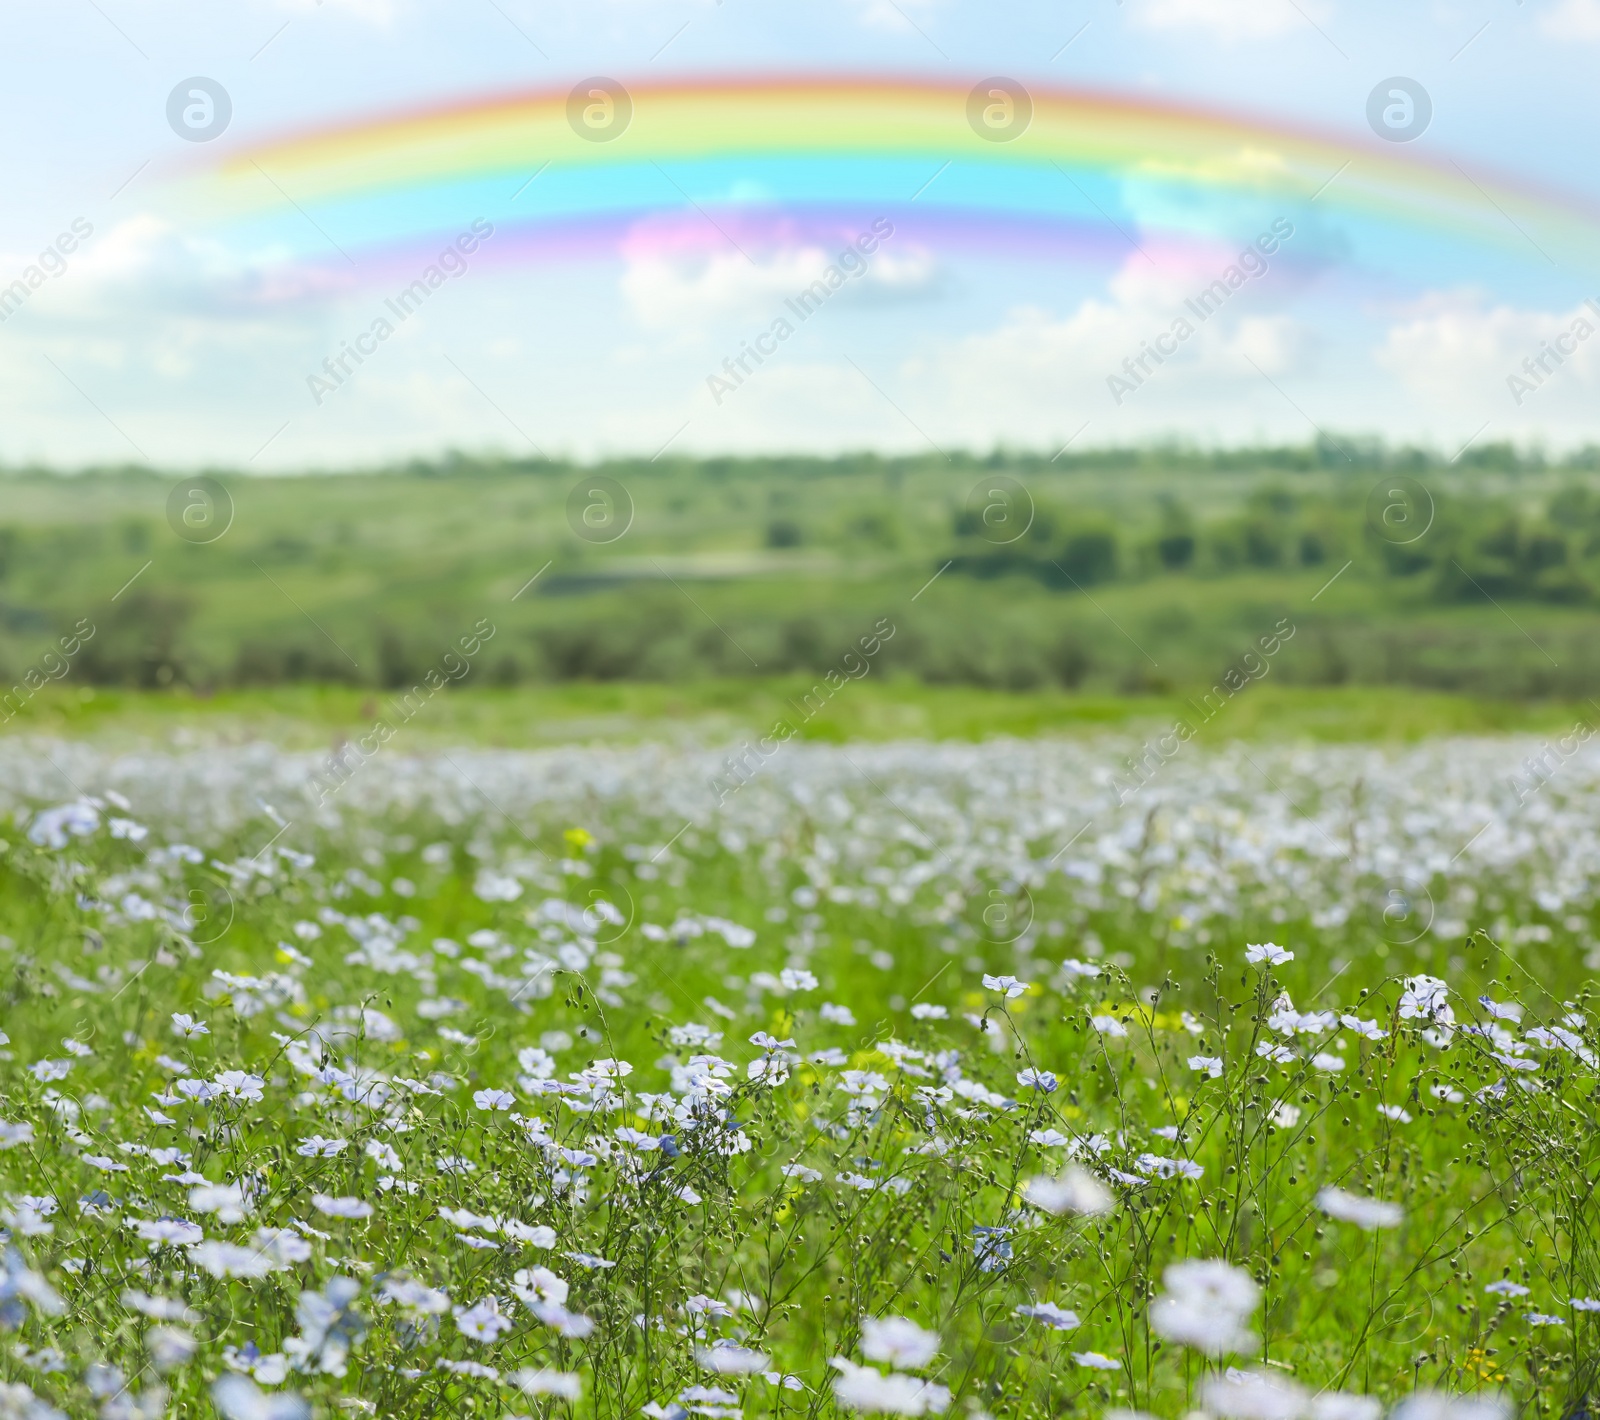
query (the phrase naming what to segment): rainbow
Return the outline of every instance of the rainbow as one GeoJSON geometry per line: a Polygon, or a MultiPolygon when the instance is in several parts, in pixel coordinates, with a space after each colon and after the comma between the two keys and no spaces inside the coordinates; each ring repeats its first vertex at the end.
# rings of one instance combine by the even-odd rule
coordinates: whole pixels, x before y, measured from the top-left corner
{"type": "Polygon", "coordinates": [[[479,220],[495,228],[483,251],[494,262],[708,251],[744,252],[849,239],[879,217],[893,221],[899,243],[1119,264],[1136,248],[1156,264],[1246,241],[1282,216],[1310,235],[1293,259],[1342,264],[1403,283],[1408,267],[1437,281],[1478,278],[1487,266],[1593,266],[1600,218],[1571,200],[1481,173],[1411,147],[1264,126],[1222,114],[1080,91],[858,78],[784,78],[609,86],[610,80],[405,114],[240,148],[181,178],[173,189],[184,216],[227,243],[338,285],[408,269],[479,220]]]}

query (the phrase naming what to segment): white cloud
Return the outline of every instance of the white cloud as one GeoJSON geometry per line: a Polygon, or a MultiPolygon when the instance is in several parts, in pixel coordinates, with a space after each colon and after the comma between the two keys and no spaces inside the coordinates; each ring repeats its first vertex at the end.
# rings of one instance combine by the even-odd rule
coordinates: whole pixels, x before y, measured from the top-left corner
{"type": "Polygon", "coordinates": [[[1536,413],[1546,418],[1580,414],[1592,408],[1593,395],[1600,386],[1600,314],[1581,304],[1563,312],[1518,308],[1503,304],[1487,307],[1471,292],[1432,293],[1388,329],[1375,357],[1380,366],[1398,378],[1412,394],[1438,408],[1454,412],[1486,414],[1503,420],[1536,413]],[[1582,338],[1572,333],[1582,323],[1592,333],[1582,338]]]}
{"type": "Polygon", "coordinates": [[[1058,315],[1035,306],[1014,309],[999,326],[944,345],[905,366],[912,386],[922,393],[924,417],[939,420],[949,441],[979,447],[996,440],[1039,444],[1071,434],[1087,417],[1095,420],[1101,440],[1145,438],[1153,431],[1182,425],[1196,429],[1263,410],[1278,418],[1284,401],[1260,376],[1289,377],[1305,369],[1312,344],[1308,329],[1291,315],[1271,310],[1269,288],[1246,284],[1203,320],[1191,305],[1229,261],[1227,251],[1174,257],[1155,248],[1157,263],[1133,254],[1101,295],[1087,296],[1070,314],[1058,315]],[[1183,319],[1193,328],[1187,339],[1173,336],[1174,322],[1183,319]],[[1166,349],[1159,362],[1149,352],[1160,336],[1166,349]]]}
{"type": "Polygon", "coordinates": [[[1191,307],[1239,254],[1233,240],[1174,248],[1146,230],[1110,279],[1061,296],[1030,295],[1003,314],[975,312],[962,284],[921,251],[888,245],[854,278],[717,402],[706,378],[768,326],[834,255],[829,241],[765,253],[757,264],[732,251],[688,257],[640,250],[621,264],[474,272],[402,327],[334,393],[315,404],[306,377],[382,311],[383,289],[364,286],[314,300],[278,299],[274,262],[227,255],[152,217],[138,217],[100,231],[7,322],[0,346],[0,456],[61,461],[129,456],[120,428],[159,464],[245,464],[279,431],[254,467],[354,464],[453,447],[526,449],[519,427],[552,453],[652,452],[666,442],[694,452],[925,448],[922,431],[942,448],[1056,447],[1091,419],[1079,447],[1179,435],[1204,443],[1307,437],[1309,419],[1332,432],[1368,428],[1453,450],[1493,413],[1496,437],[1541,438],[1556,447],[1594,436],[1600,380],[1600,326],[1517,404],[1505,383],[1585,312],[1522,308],[1473,291],[1435,293],[1410,306],[1373,309],[1335,288],[1306,287],[1289,267],[1239,285],[1205,321],[1191,307]],[[1156,365],[1147,349],[1183,316],[1195,329],[1156,365]],[[1127,377],[1125,361],[1141,375],[1118,405],[1106,377],[1127,377]],[[559,344],[526,336],[555,328],[567,334],[559,344]],[[917,309],[882,309],[914,296],[917,309]]]}
{"type": "Polygon", "coordinates": [[[867,27],[891,32],[914,34],[932,18],[932,12],[938,8],[940,0],[853,0],[860,22],[867,27]]]}
{"type": "Polygon", "coordinates": [[[66,271],[40,288],[30,304],[31,312],[82,327],[111,328],[132,317],[186,315],[221,325],[242,316],[252,316],[285,296],[309,296],[304,280],[268,257],[238,257],[216,242],[196,239],[162,218],[144,213],[92,231],[66,259],[66,271]]]}
{"type": "MultiPolygon", "coordinates": [[[[760,369],[736,389],[722,394],[720,402],[703,384],[690,405],[694,418],[680,441],[685,448],[707,452],[743,449],[764,452],[783,452],[803,448],[832,453],[865,447],[899,450],[925,450],[928,446],[920,432],[850,365],[826,360],[787,359],[760,369]]],[[[879,380],[890,378],[884,371],[877,371],[879,380]]]]}
{"type": "Polygon", "coordinates": [[[1589,41],[1600,40],[1600,0],[1561,0],[1555,6],[1541,13],[1539,23],[1541,31],[1553,37],[1566,40],[1589,41]]]}
{"type": "Polygon", "coordinates": [[[1306,364],[1312,345],[1310,334],[1302,323],[1287,315],[1278,314],[1266,316],[1246,316],[1240,319],[1232,335],[1217,342],[1218,355],[1234,359],[1241,371],[1257,369],[1270,377],[1290,373],[1306,364]]]}
{"type": "MultiPolygon", "coordinates": [[[[1142,27],[1155,30],[1194,29],[1206,30],[1225,40],[1268,38],[1306,28],[1308,18],[1319,22],[1327,18],[1327,7],[1309,3],[1291,4],[1289,0],[1132,0],[1132,19],[1142,27]]],[[[1595,3],[1595,0],[1569,0],[1569,3],[1595,3]]]]}
{"type": "Polygon", "coordinates": [[[716,253],[692,265],[656,255],[629,256],[619,286],[640,323],[653,330],[688,324],[699,328],[713,319],[732,313],[755,313],[776,304],[805,285],[826,265],[827,258],[816,248],[779,253],[763,262],[752,261],[737,252],[716,253]]]}
{"type": "MultiPolygon", "coordinates": [[[[232,258],[221,247],[192,238],[156,216],[141,214],[89,234],[66,260],[65,269],[39,287],[6,323],[8,340],[28,368],[54,382],[41,355],[92,379],[96,372],[112,380],[138,405],[158,389],[213,381],[222,369],[248,365],[252,383],[287,370],[300,347],[321,342],[322,315],[299,302],[276,301],[270,268],[232,258]]],[[[228,396],[235,403],[249,399],[241,387],[228,396]]]]}
{"type": "MultiPolygon", "coordinates": [[[[783,249],[759,261],[735,252],[720,252],[690,264],[653,254],[629,255],[619,285],[639,322],[647,328],[699,331],[729,316],[766,321],[784,312],[784,301],[798,297],[837,263],[840,251],[816,246],[783,249]]],[[[838,290],[840,300],[918,295],[927,292],[938,276],[932,255],[917,248],[897,253],[881,249],[866,259],[866,268],[838,290]]]]}

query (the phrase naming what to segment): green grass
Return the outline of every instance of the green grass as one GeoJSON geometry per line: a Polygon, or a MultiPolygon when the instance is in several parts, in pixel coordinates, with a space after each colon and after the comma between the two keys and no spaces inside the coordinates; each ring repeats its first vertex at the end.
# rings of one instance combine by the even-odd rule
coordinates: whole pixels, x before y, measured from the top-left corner
{"type": "MultiPolygon", "coordinates": [[[[1030,571],[930,577],[963,544],[959,511],[980,466],[639,467],[637,525],[616,548],[578,542],[563,513],[572,470],[498,469],[317,481],[242,481],[228,539],[194,547],[165,529],[162,483],[135,476],[16,480],[0,542],[0,646],[15,679],[78,616],[97,631],[64,680],[23,698],[0,731],[3,785],[122,783],[132,797],[0,827],[0,1328],[0,1418],[132,1420],[477,1415],[817,1420],[837,1409],[835,1358],[882,1373],[863,1322],[906,1317],[934,1339],[897,1405],[973,1420],[1048,1420],[1115,1410],[1370,1420],[1293,1396],[1243,1405],[1206,1390],[1230,1362],[1313,1392],[1498,1397],[1540,1419],[1586,1415],[1600,1372],[1600,1255],[1593,980],[1600,914],[1590,882],[1593,778],[1585,756],[1554,751],[1510,803],[1511,753],[1430,749],[1437,736],[1562,735],[1600,713],[1600,642],[1588,607],[1552,600],[1548,543],[1460,522],[1447,549],[1500,562],[1506,601],[1462,603],[1433,570],[1395,569],[1354,518],[1369,477],[1312,464],[1227,467],[1179,458],[1026,470],[1064,526],[1118,529],[1118,574],[1077,592],[1030,571]],[[1244,1295],[1228,1355],[1209,1356],[1158,1321],[1178,1263],[1222,1259],[1244,1295]],[[1181,752],[1107,791],[1132,738],[1158,738],[1284,617],[1296,632],[1181,752]],[[675,749],[755,738],[783,720],[818,748],[703,808],[712,758],[675,749]],[[269,749],[336,750],[385,719],[396,736],[320,807],[294,794],[294,768],[269,749]],[[482,617],[496,629],[465,680],[401,721],[394,704],[482,617]],[[1178,492],[1210,541],[1190,571],[1161,570],[1148,555],[1178,492]],[[1035,1180],[1069,1176],[1069,1159],[1113,1199],[1108,1212],[1041,1209],[1035,1180]],[[895,630],[863,679],[814,690],[880,617],[895,630]],[[800,1388],[717,1373],[698,1345],[733,1342],[800,1388]],[[1399,1208],[1399,1224],[1370,1230],[1336,1216],[1328,1186],[1399,1208]],[[450,750],[592,745],[652,749],[524,762],[450,750]],[[1227,560],[1249,521],[1283,535],[1277,566],[1227,560]],[[1446,983],[1453,1025],[1411,1010],[1423,977],[1446,983]],[[576,1401],[528,1393],[530,1368],[574,1378],[576,1401]],[[1001,740],[991,750],[877,749],[870,742],[1001,740]],[[1435,936],[1402,930],[1427,889],[1441,914],[1435,936]],[[1421,746],[1385,758],[1281,745],[1421,746]],[[215,1388],[245,1367],[277,1400],[215,1388]],[[1248,964],[1247,943],[1290,944],[1293,960],[1248,964]],[[1017,1309],[1045,1302],[1076,1314],[1062,1331],[1017,1309]],[[507,1321],[498,1338],[471,1333],[489,1296],[507,1321]],[[799,547],[766,547],[777,520],[799,525],[799,547]],[[1213,750],[1263,744],[1271,769],[1213,750]],[[1524,1008],[1520,1023],[1487,1015],[1481,996],[1524,1008]],[[983,984],[990,972],[1028,982],[1014,997],[983,984]]],[[[1567,471],[1476,467],[1461,488],[1535,526],[1567,471]]],[[[1493,1420],[1459,1406],[1402,1420],[1493,1420]]]]}
{"type": "MultiPolygon", "coordinates": [[[[506,747],[598,742],[631,743],[659,739],[717,743],[768,729],[779,719],[794,721],[800,738],[831,742],[909,738],[982,740],[1000,736],[1076,736],[1167,728],[1178,718],[1198,719],[1190,699],[1172,695],[1094,696],[1055,691],[1005,692],[966,686],[930,687],[911,680],[869,676],[842,689],[815,718],[804,721],[796,706],[816,681],[796,678],[647,683],[574,683],[544,687],[456,689],[435,697],[406,727],[397,744],[419,750],[458,743],[506,747]]],[[[367,731],[377,717],[393,716],[393,696],[346,686],[292,686],[199,695],[184,689],[147,692],[71,686],[44,690],[0,730],[5,735],[163,741],[187,736],[224,744],[258,737],[294,748],[322,748],[367,731]]],[[[1585,700],[1524,701],[1377,687],[1312,688],[1274,685],[1270,678],[1242,692],[1201,733],[1202,742],[1272,740],[1412,742],[1429,736],[1564,732],[1598,712],[1585,700]]]]}
{"type": "Polygon", "coordinates": [[[901,628],[881,668],[932,684],[1156,695],[1206,686],[1282,616],[1294,621],[1301,639],[1276,674],[1297,685],[1394,685],[1536,699],[1600,694],[1600,645],[1592,610],[1600,596],[1600,504],[1591,467],[1413,467],[1438,515],[1416,544],[1389,544],[1373,528],[1369,498],[1392,479],[1380,459],[1356,466],[1275,451],[1215,458],[1172,453],[1051,465],[1037,459],[615,464],[602,474],[625,486],[633,515],[615,541],[591,543],[574,530],[567,501],[593,484],[595,473],[555,465],[456,465],[337,477],[228,477],[233,521],[215,542],[189,543],[167,522],[166,499],[186,482],[143,472],[5,476],[0,529],[0,683],[17,685],[79,621],[95,628],[68,672],[74,684],[212,689],[313,682],[381,688],[414,682],[480,620],[496,630],[472,677],[499,686],[623,680],[671,683],[823,672],[881,616],[901,628]],[[1000,476],[1020,482],[1034,508],[1029,531],[1016,542],[990,543],[971,503],[1000,476]]]}
{"type": "MultiPolygon", "coordinates": [[[[12,1283],[29,1282],[0,1374],[77,1415],[94,1412],[89,1385],[195,1415],[244,1347],[273,1358],[262,1378],[318,1404],[390,1417],[563,1407],[519,1398],[512,1378],[531,1368],[578,1376],[577,1415],[624,1416],[680,1398],[771,1416],[831,1413],[832,1357],[863,1363],[863,1318],[906,1317],[933,1335],[934,1358],[904,1367],[949,1390],[952,1407],[1027,1420],[1133,1405],[1176,1420],[1230,1358],[1290,1385],[1400,1399],[1419,1387],[1509,1397],[1555,1416],[1592,1386],[1600,1319],[1566,1303],[1600,1294],[1592,1056],[1553,1049],[1531,1057],[1538,1092],[1481,1092],[1510,1073],[1489,1041],[1457,1032],[1448,1051],[1421,1039],[1432,1018],[1405,1011],[1400,956],[1360,917],[1331,931],[1251,905],[1203,951],[1168,946],[1172,925],[1113,899],[1085,913],[1058,878],[1037,893],[1037,917],[1073,923],[1021,966],[973,907],[936,926],[937,878],[904,906],[810,899],[801,859],[689,841],[658,862],[623,852],[637,829],[597,808],[581,832],[553,818],[495,846],[478,827],[411,817],[352,823],[305,859],[260,852],[249,835],[206,843],[203,862],[160,859],[100,828],[60,852],[14,837],[0,863],[8,1048],[0,1062],[12,1283]],[[1224,1258],[1247,1283],[1233,1356],[1211,1359],[1151,1323],[1174,1262],[1224,1258]],[[1032,1181],[1064,1171],[1067,1151],[1041,1131],[1071,1139],[1110,1210],[1089,1216],[1030,1207],[1032,1181]],[[539,1094],[542,1041],[562,1082],[613,1058],[634,1062],[599,1113],[590,1094],[539,1094]],[[1282,990],[1302,1005],[1370,1020],[1374,1040],[1326,1023],[1307,1038],[1269,1024],[1282,990]],[[694,1345],[734,1341],[802,1389],[711,1373],[694,1345]],[[1397,1206],[1403,1225],[1366,1232],[1318,1203],[1327,1185],[1397,1206]],[[577,934],[526,908],[547,897],[624,905],[577,934]],[[706,915],[755,926],[758,945],[731,951],[718,935],[640,930],[706,915]],[[472,889],[486,861],[518,859],[533,890],[516,903],[472,889]],[[781,936],[796,930],[820,986],[780,987],[781,936]],[[749,1062],[825,1050],[837,1064],[800,1062],[775,1086],[749,1077],[749,1062]],[[457,1320],[488,1296],[500,1298],[505,1334],[475,1338],[457,1320]],[[203,908],[178,926],[139,920],[127,895],[203,908]],[[127,1301],[131,1292],[161,1297],[182,1320],[164,1337],[127,1301]],[[1243,944],[1272,936],[1300,947],[1283,966],[1247,965],[1243,944]],[[1200,1177],[1131,1181],[1145,1154],[1194,1166],[1200,1177]],[[535,1313],[538,1266],[570,1285],[562,1306],[535,1313]],[[198,1178],[248,1192],[236,1215],[218,1214],[198,1178]],[[1075,1313],[1064,1332],[1015,1311],[1047,1301],[1075,1313]],[[1032,982],[1012,999],[981,976],[1016,966],[1032,982]],[[1527,1304],[1484,1291],[1503,1279],[1532,1289],[1527,1304]],[[1028,1068],[1052,1072],[1053,1093],[1021,1086],[1028,1068]],[[207,1104],[181,1093],[202,1080],[225,1089],[207,1104]],[[327,1198],[355,1200],[362,1217],[329,1216],[327,1198]],[[201,1018],[208,1033],[186,1038],[173,1012],[201,1018]],[[389,1299],[403,1279],[429,1307],[389,1299]],[[945,1006],[947,1019],[916,1019],[912,1004],[945,1006]],[[187,1239],[138,1231],[188,1221],[187,1239]],[[1059,973],[1064,955],[1101,974],[1059,973]],[[796,1046],[746,1044],[760,1030],[796,1046]],[[1225,1060],[1214,1079],[1189,1057],[1225,1060]]],[[[1510,954],[1480,934],[1450,960],[1450,1001],[1464,1024],[1480,991],[1527,1003],[1525,1026],[1558,1024],[1590,991],[1563,943],[1510,954]]],[[[1520,921],[1541,915],[1524,899],[1501,905],[1520,921]]],[[[252,1412],[225,1390],[218,1402],[236,1420],[252,1412]]]]}

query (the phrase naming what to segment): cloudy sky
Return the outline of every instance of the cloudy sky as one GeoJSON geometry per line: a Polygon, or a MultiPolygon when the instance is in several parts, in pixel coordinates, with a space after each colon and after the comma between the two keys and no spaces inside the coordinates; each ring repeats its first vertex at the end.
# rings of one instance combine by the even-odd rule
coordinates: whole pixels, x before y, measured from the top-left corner
{"type": "Polygon", "coordinates": [[[1372,432],[1455,451],[1468,441],[1508,438],[1558,449],[1600,436],[1600,340],[1586,337],[1600,289],[1600,180],[1590,156],[1599,100],[1600,0],[1427,0],[1404,11],[1365,0],[494,0],[62,0],[9,16],[7,83],[0,95],[0,461],[75,466],[96,460],[264,469],[360,466],[453,448],[576,456],[645,452],[1088,447],[1180,437],[1214,445],[1372,432]],[[561,95],[598,74],[637,94],[632,168],[510,152],[493,172],[419,171],[444,125],[354,145],[322,188],[328,135],[525,95],[561,95]],[[906,79],[958,98],[995,75],[1038,98],[1034,128],[993,158],[863,137],[859,152],[804,148],[811,117],[769,113],[761,85],[841,79],[880,97],[906,79]],[[714,155],[654,140],[651,93],[751,82],[750,138],[726,121],[714,155]],[[879,212],[895,228],[846,283],[730,390],[724,373],[879,212]],[[478,215],[496,233],[336,383],[325,371],[478,215]],[[1175,320],[1277,219],[1295,233],[1188,337],[1172,338],[1175,320]],[[205,142],[169,122],[169,96],[198,76],[226,95],[227,127],[205,142]],[[1430,107],[1426,128],[1403,144],[1368,117],[1374,87],[1399,76],[1418,87],[1391,128],[1430,107]],[[1081,103],[1047,132],[1049,96],[1081,103]],[[368,192],[362,172],[413,166],[368,192]],[[1080,142],[1114,157],[1054,160],[1080,142]],[[1136,363],[1158,336],[1169,357],[1136,363]]]}

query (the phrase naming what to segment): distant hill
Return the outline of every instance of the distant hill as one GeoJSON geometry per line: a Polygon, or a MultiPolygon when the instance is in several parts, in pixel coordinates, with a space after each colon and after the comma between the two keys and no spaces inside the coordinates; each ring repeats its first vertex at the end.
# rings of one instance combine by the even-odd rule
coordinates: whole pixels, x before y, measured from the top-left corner
{"type": "Polygon", "coordinates": [[[620,461],[598,467],[463,458],[341,476],[180,478],[140,469],[0,473],[0,681],[23,690],[45,682],[212,689],[299,681],[407,687],[441,666],[480,621],[494,628],[465,666],[437,671],[447,679],[502,685],[593,680],[673,681],[827,671],[882,617],[898,628],[875,659],[875,674],[994,687],[1141,693],[1209,686],[1284,618],[1296,631],[1270,672],[1286,683],[1410,685],[1516,696],[1600,693],[1600,453],[1550,463],[1499,444],[1468,450],[1457,459],[1325,438],[1304,447],[1205,453],[1179,449],[973,457],[620,461]]]}

